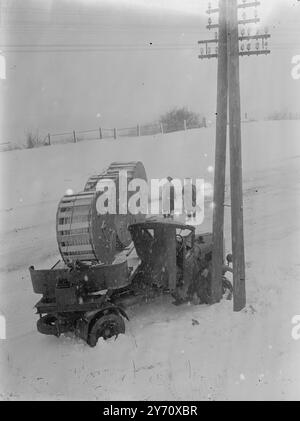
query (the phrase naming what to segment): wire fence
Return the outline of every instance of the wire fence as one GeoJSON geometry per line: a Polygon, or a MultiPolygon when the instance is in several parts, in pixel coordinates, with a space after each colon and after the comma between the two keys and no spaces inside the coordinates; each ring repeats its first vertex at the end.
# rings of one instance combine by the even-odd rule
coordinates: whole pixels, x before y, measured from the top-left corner
{"type": "MultiPolygon", "coordinates": [[[[136,126],[125,128],[106,128],[100,127],[96,129],[86,130],[75,130],[58,133],[49,133],[44,137],[37,140],[35,145],[30,147],[48,146],[52,145],[70,143],[74,143],[91,140],[103,140],[108,139],[115,140],[128,137],[132,138],[133,137],[147,136],[167,133],[203,127],[206,127],[206,122],[204,118],[200,124],[192,124],[185,120],[182,122],[170,123],[166,124],[159,122],[141,125],[137,124],[136,126]]],[[[0,144],[0,152],[9,150],[16,149],[10,141],[6,143],[0,144]]],[[[26,144],[24,147],[30,148],[26,144]]]]}
{"type": "Polygon", "coordinates": [[[158,122],[141,125],[137,124],[136,126],[124,128],[106,128],[100,127],[96,129],[80,131],[73,130],[73,131],[61,133],[50,133],[45,136],[43,142],[48,145],[63,143],[77,142],[90,140],[115,139],[129,137],[134,137],[154,135],[168,133],[176,131],[192,129],[195,128],[206,127],[206,122],[203,120],[201,124],[190,124],[186,121],[171,124],[165,124],[158,122]]]}

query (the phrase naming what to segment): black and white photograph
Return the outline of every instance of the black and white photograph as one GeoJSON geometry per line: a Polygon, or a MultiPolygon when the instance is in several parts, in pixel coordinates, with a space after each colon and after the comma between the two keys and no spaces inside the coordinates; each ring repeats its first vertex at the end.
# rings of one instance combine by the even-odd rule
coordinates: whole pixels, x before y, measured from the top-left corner
{"type": "Polygon", "coordinates": [[[93,401],[102,406],[97,415],[201,415],[200,401],[300,401],[300,0],[0,0],[0,401],[93,401]],[[142,402],[143,410],[134,405],[142,402]]]}

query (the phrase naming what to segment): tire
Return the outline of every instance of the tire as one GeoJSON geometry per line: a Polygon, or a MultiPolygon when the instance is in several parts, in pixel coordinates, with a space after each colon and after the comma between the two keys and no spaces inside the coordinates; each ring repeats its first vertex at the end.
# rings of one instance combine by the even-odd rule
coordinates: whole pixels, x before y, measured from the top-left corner
{"type": "Polygon", "coordinates": [[[91,329],[88,342],[90,346],[94,347],[97,343],[99,338],[101,337],[105,340],[113,336],[117,336],[125,333],[125,324],[124,320],[121,316],[114,313],[110,313],[102,316],[98,318],[92,326],[91,329]]]}
{"type": "Polygon", "coordinates": [[[37,328],[39,332],[46,335],[50,335],[59,336],[59,331],[57,327],[57,317],[53,315],[49,314],[46,315],[41,317],[37,322],[37,328]]]}

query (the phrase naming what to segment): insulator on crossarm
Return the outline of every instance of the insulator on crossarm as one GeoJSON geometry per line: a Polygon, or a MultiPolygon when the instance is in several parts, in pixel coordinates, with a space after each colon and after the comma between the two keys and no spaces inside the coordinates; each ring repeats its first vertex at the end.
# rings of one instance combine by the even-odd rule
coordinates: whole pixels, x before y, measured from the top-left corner
{"type": "Polygon", "coordinates": [[[215,32],[215,38],[217,41],[218,37],[218,32],[215,32]]]}
{"type": "Polygon", "coordinates": [[[204,53],[204,49],[202,47],[200,50],[200,54],[203,55],[204,53]]]}
{"type": "Polygon", "coordinates": [[[212,20],[209,16],[208,23],[210,26],[212,22],[212,20]]]}
{"type": "Polygon", "coordinates": [[[259,42],[256,42],[255,46],[258,51],[260,46],[259,42]]]}
{"type": "Polygon", "coordinates": [[[215,49],[215,53],[218,54],[218,45],[215,49]]]}
{"type": "Polygon", "coordinates": [[[252,28],[248,27],[247,32],[248,36],[252,35],[251,34],[251,29],[252,28]]]}
{"type": "Polygon", "coordinates": [[[245,34],[245,30],[244,26],[241,30],[241,35],[244,36],[245,34]]]}
{"type": "Polygon", "coordinates": [[[249,43],[251,42],[247,43],[247,50],[250,51],[251,49],[251,43],[249,43]]]}
{"type": "Polygon", "coordinates": [[[211,48],[209,46],[207,49],[207,53],[210,54],[211,50],[211,48]]]}
{"type": "Polygon", "coordinates": [[[244,50],[245,47],[243,43],[242,42],[240,49],[241,47],[241,51],[245,51],[244,50]]]}

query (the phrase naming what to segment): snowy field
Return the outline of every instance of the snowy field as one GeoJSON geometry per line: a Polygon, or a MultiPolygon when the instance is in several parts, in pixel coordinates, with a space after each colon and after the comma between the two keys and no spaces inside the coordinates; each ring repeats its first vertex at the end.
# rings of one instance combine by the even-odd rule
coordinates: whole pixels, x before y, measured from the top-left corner
{"type": "MultiPolygon", "coordinates": [[[[58,258],[55,231],[55,220],[58,201],[68,188],[81,191],[89,175],[100,171],[113,161],[142,160],[149,177],[161,178],[165,176],[203,178],[211,184],[213,175],[207,168],[214,165],[214,129],[201,129],[139,138],[85,142],[1,153],[0,232],[0,312],[6,316],[7,340],[0,340],[0,400],[40,399],[145,400],[157,399],[172,400],[199,400],[262,399],[281,400],[300,399],[300,342],[292,338],[292,317],[300,313],[300,122],[276,122],[244,123],[243,128],[244,201],[247,307],[241,313],[232,313],[232,301],[223,301],[215,306],[172,305],[170,298],[164,297],[152,303],[129,310],[131,321],[126,323],[126,334],[106,342],[100,341],[94,349],[72,336],[48,337],[37,333],[33,306],[40,298],[32,292],[28,268],[32,263],[38,268],[49,268],[58,258]],[[200,324],[191,324],[195,318],[200,324]]],[[[227,250],[230,251],[230,208],[225,207],[227,250]]],[[[199,227],[199,231],[210,229],[211,214],[207,206],[204,224],[199,227]]]]}

